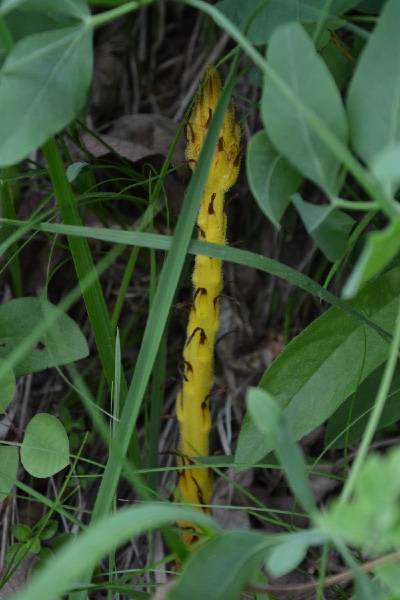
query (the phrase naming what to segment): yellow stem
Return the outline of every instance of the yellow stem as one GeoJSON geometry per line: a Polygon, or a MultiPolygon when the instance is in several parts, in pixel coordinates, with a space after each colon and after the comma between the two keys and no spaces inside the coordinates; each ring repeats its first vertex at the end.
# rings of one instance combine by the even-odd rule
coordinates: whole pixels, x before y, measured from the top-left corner
{"type": "MultiPolygon", "coordinates": [[[[176,406],[181,436],[179,466],[195,466],[179,470],[177,500],[194,505],[208,513],[212,494],[212,477],[208,468],[197,467],[196,457],[209,455],[209,434],[211,426],[211,418],[209,406],[209,394],[214,381],[214,350],[216,335],[219,328],[219,296],[223,287],[222,261],[198,254],[195,261],[193,276],[194,296],[187,329],[187,339],[183,355],[184,368],[182,386],[178,394],[176,406]]],[[[226,245],[226,215],[224,209],[225,192],[235,183],[239,169],[240,158],[239,145],[241,131],[231,102],[225,117],[206,184],[197,220],[200,240],[226,245]]],[[[208,127],[221,91],[221,80],[213,67],[208,67],[205,77],[201,84],[197,101],[189,121],[187,131],[188,143],[186,155],[190,165],[194,169],[206,136],[208,127]]],[[[199,530],[193,523],[182,521],[178,525],[189,532],[182,535],[185,544],[191,544],[199,530]]]]}

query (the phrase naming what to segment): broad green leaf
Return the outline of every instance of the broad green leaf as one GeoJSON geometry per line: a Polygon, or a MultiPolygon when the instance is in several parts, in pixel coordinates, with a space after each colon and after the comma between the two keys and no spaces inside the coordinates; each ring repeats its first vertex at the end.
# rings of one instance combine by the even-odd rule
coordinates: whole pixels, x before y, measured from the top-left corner
{"type": "Polygon", "coordinates": [[[19,460],[18,448],[15,446],[0,446],[0,502],[2,502],[10,493],[14,484],[14,480],[16,480],[19,460]]]}
{"type": "MultiPolygon", "coordinates": [[[[259,386],[275,398],[283,409],[283,413],[295,438],[299,439],[325,421],[355,390],[359,382],[363,380],[387,358],[388,344],[381,336],[352,317],[335,308],[331,308],[309,326],[289,344],[266,372],[259,386]]],[[[400,295],[400,268],[396,267],[365,286],[354,300],[349,302],[353,309],[361,311],[373,321],[388,331],[392,331],[397,312],[400,295]]],[[[246,415],[240,435],[235,459],[237,463],[254,464],[274,449],[274,443],[259,432],[257,425],[246,415]]]]}
{"type": "Polygon", "coordinates": [[[24,438],[21,447],[21,460],[22,464],[28,473],[34,477],[43,478],[52,476],[68,465],[69,459],[69,443],[67,434],[61,422],[53,416],[45,413],[41,413],[32,418],[26,429],[24,438]]]}
{"type": "Polygon", "coordinates": [[[330,24],[341,23],[334,17],[345,12],[356,5],[359,0],[333,0],[329,8],[329,13],[325,13],[323,0],[298,0],[294,2],[282,2],[282,0],[271,0],[267,2],[260,0],[249,2],[243,2],[243,0],[224,0],[217,3],[217,8],[231,20],[235,25],[243,30],[250,41],[255,45],[267,43],[277,27],[296,20],[313,23],[317,22],[322,18],[328,17],[330,24]]]}
{"type": "Polygon", "coordinates": [[[314,241],[324,254],[329,261],[334,262],[342,257],[346,251],[348,243],[349,236],[354,224],[354,220],[350,216],[331,205],[315,205],[304,201],[299,194],[296,194],[292,200],[308,232],[314,241]]]}
{"type": "Polygon", "coordinates": [[[11,401],[14,395],[15,389],[15,377],[13,369],[9,366],[5,360],[0,358],[0,365],[5,369],[1,371],[4,373],[0,378],[0,412],[4,412],[11,401]]]}
{"type": "Polygon", "coordinates": [[[278,544],[269,551],[266,563],[266,567],[269,573],[274,577],[280,577],[288,573],[293,570],[298,566],[305,556],[309,547],[315,545],[322,545],[326,540],[321,534],[310,531],[304,531],[285,536],[282,536],[282,542],[278,544]]]}
{"type": "Polygon", "coordinates": [[[343,296],[347,298],[353,297],[358,291],[361,285],[382,271],[390,261],[396,257],[400,249],[400,217],[381,231],[373,232],[367,235],[364,248],[343,290],[343,296]]]}
{"type": "Polygon", "coordinates": [[[283,415],[282,409],[271,395],[261,388],[254,388],[249,391],[247,399],[248,409],[251,419],[261,433],[268,442],[273,444],[274,449],[287,480],[293,493],[298,499],[304,509],[310,514],[316,512],[316,506],[306,476],[306,464],[303,455],[295,442],[283,415]]]}
{"type": "MultiPolygon", "coordinates": [[[[10,31],[14,43],[17,43],[21,39],[29,35],[35,34],[60,28],[61,24],[57,20],[51,13],[43,14],[33,11],[32,12],[20,9],[16,9],[9,13],[5,18],[6,24],[10,31]]],[[[70,19],[64,26],[77,24],[70,19]]]]}
{"type": "Polygon", "coordinates": [[[400,143],[398,143],[393,146],[386,147],[375,155],[371,162],[371,171],[382,186],[388,196],[393,196],[394,194],[400,186],[400,174],[399,170],[400,158],[400,143]]]}
{"type": "Polygon", "coordinates": [[[83,0],[57,0],[57,3],[52,0],[11,0],[9,3],[7,0],[0,5],[0,15],[4,14],[6,24],[10,31],[14,43],[26,36],[52,30],[58,30],[65,27],[77,25],[77,20],[82,20],[89,16],[89,11],[87,3],[83,0]]]}
{"type": "Polygon", "coordinates": [[[335,196],[340,162],[310,126],[303,111],[294,107],[290,97],[294,96],[306,106],[309,114],[321,121],[343,142],[347,143],[347,121],[340,94],[332,76],[323,60],[316,52],[312,42],[300,24],[292,23],[278,29],[271,38],[267,56],[270,66],[286,85],[285,90],[271,80],[265,79],[261,103],[262,117],[273,144],[299,172],[316,183],[330,196],[335,196]]]}
{"type": "Polygon", "coordinates": [[[92,73],[92,33],[90,27],[85,24],[58,30],[31,35],[17,42],[7,57],[0,72],[0,113],[2,117],[0,121],[0,166],[8,166],[18,162],[56,133],[71,122],[83,106],[88,92],[92,73]]]}
{"type": "Polygon", "coordinates": [[[295,544],[290,540],[278,546],[272,550],[266,562],[267,571],[274,577],[280,577],[295,569],[305,557],[309,546],[303,542],[295,544]]]}
{"type": "Polygon", "coordinates": [[[352,61],[346,56],[341,48],[330,39],[330,42],[321,49],[319,53],[322,57],[327,65],[329,70],[331,73],[339,90],[342,90],[347,84],[353,71],[354,65],[352,61]]]}
{"type": "Polygon", "coordinates": [[[19,541],[23,541],[29,538],[29,537],[32,533],[32,529],[26,525],[22,524],[15,524],[11,526],[11,531],[14,537],[19,541]]]}
{"type": "Polygon", "coordinates": [[[36,554],[40,551],[40,544],[35,540],[34,542],[30,541],[22,542],[18,542],[13,544],[8,547],[5,557],[5,562],[8,564],[13,564],[15,565],[22,562],[28,553],[29,552],[36,554]]]}
{"type": "Polygon", "coordinates": [[[30,12],[36,12],[43,13],[44,17],[49,11],[54,15],[66,15],[74,17],[78,19],[83,18],[89,14],[88,6],[86,0],[57,0],[57,3],[52,0],[2,0],[0,8],[0,15],[4,15],[15,9],[19,8],[23,10],[26,9],[30,12]]]}
{"type": "Polygon", "coordinates": [[[263,130],[256,133],[250,141],[246,155],[246,170],[250,187],[253,194],[260,208],[275,226],[279,228],[279,223],[290,201],[291,196],[298,188],[302,179],[301,175],[279,154],[271,143],[267,132],[263,130]]]}
{"type": "Polygon", "coordinates": [[[134,537],[146,532],[151,529],[172,523],[179,520],[188,520],[193,521],[197,524],[207,526],[218,530],[219,528],[212,519],[200,511],[157,502],[159,503],[149,503],[122,509],[112,514],[107,514],[102,518],[92,523],[89,529],[61,547],[49,564],[35,574],[25,590],[14,595],[12,600],[30,600],[34,599],[51,600],[62,595],[70,586],[79,581],[87,569],[92,567],[110,551],[129,541],[134,537]]]}
{"type": "Polygon", "coordinates": [[[50,367],[66,364],[82,359],[88,355],[88,346],[85,338],[78,325],[59,308],[39,298],[27,297],[11,300],[0,307],[0,356],[7,357],[18,345],[23,344],[27,332],[32,330],[39,322],[46,321],[46,317],[56,314],[57,320],[37,341],[35,347],[28,348],[28,354],[15,366],[15,372],[17,376],[33,373],[50,367]]]}
{"type": "Polygon", "coordinates": [[[375,13],[375,14],[379,13],[383,6],[386,1],[387,0],[360,0],[359,4],[357,6],[357,10],[358,10],[370,13],[375,13]]]}
{"type": "MultiPolygon", "coordinates": [[[[331,448],[342,448],[346,443],[350,445],[361,439],[367,424],[372,409],[374,405],[384,369],[382,365],[370,374],[361,384],[354,395],[350,396],[335,412],[330,419],[326,431],[325,438],[326,444],[331,448]]],[[[386,427],[400,419],[400,364],[398,364],[395,372],[387,399],[378,425],[378,429],[386,427]]]]}
{"type": "Polygon", "coordinates": [[[317,23],[309,23],[301,23],[304,29],[312,40],[315,46],[316,50],[320,51],[323,48],[328,44],[331,38],[331,31],[327,27],[323,27],[319,34],[317,39],[314,38],[319,28],[317,23]]]}
{"type": "Polygon", "coordinates": [[[400,20],[400,2],[396,0],[388,0],[384,7],[376,26],[359,60],[349,88],[347,99],[347,110],[349,122],[351,142],[355,150],[365,162],[370,163],[374,156],[386,147],[400,142],[400,39],[398,27],[400,20]]]}
{"type": "Polygon", "coordinates": [[[58,527],[58,522],[55,520],[49,520],[46,524],[43,530],[41,531],[39,536],[40,540],[46,540],[50,539],[54,536],[57,531],[58,527]]]}
{"type": "Polygon", "coordinates": [[[197,600],[234,600],[240,597],[240,593],[246,583],[250,582],[260,568],[269,548],[277,543],[277,536],[267,536],[251,531],[228,531],[219,536],[214,538],[191,555],[183,567],[183,571],[176,584],[168,596],[168,600],[180,600],[184,599],[197,600]]]}
{"type": "Polygon", "coordinates": [[[24,3],[29,10],[34,10],[44,14],[47,12],[51,12],[56,15],[67,15],[79,19],[84,19],[91,14],[90,12],[88,4],[86,0],[57,0],[57,3],[52,0],[33,0],[24,0],[24,3]]]}

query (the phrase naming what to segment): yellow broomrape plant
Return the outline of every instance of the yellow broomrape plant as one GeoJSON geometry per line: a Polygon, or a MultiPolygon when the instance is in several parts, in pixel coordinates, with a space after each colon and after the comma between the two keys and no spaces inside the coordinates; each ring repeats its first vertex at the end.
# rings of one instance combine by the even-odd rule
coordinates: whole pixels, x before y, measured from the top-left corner
{"type": "MultiPolygon", "coordinates": [[[[197,466],[196,458],[209,455],[209,434],[211,423],[209,404],[209,395],[214,379],[214,350],[216,335],[219,328],[219,298],[223,285],[221,260],[197,254],[193,275],[194,296],[187,329],[187,338],[183,355],[183,382],[176,401],[177,416],[180,426],[179,466],[192,468],[180,468],[176,500],[193,505],[208,513],[212,494],[212,477],[208,468],[197,466]]],[[[207,179],[197,220],[199,240],[226,245],[226,214],[224,208],[224,198],[226,193],[236,181],[240,164],[240,144],[241,130],[235,114],[234,105],[231,99],[219,136],[218,143],[207,179]]],[[[214,67],[208,66],[205,76],[201,82],[197,100],[187,125],[187,143],[186,155],[191,169],[195,167],[222,89],[220,77],[214,67]]],[[[199,530],[192,522],[180,521],[179,526],[188,531],[181,537],[188,546],[194,541],[199,530]]]]}

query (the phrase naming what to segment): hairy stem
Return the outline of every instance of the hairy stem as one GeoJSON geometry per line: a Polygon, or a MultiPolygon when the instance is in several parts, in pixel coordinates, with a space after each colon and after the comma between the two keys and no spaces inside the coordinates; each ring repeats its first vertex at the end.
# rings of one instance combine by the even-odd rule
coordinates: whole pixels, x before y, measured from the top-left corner
{"type": "MultiPolygon", "coordinates": [[[[221,260],[197,254],[193,276],[194,295],[187,328],[187,339],[183,355],[182,386],[177,397],[177,414],[181,435],[177,500],[194,505],[201,510],[208,512],[212,494],[212,477],[208,468],[198,466],[197,457],[209,455],[209,435],[211,424],[209,397],[214,380],[214,350],[216,335],[219,328],[219,298],[223,285],[221,260]]],[[[241,131],[231,102],[226,113],[206,183],[197,220],[199,240],[226,245],[226,216],[224,208],[224,195],[237,179],[240,160],[239,144],[241,131]]],[[[209,67],[201,83],[198,98],[188,123],[187,132],[188,145],[186,155],[191,167],[195,167],[222,89],[221,80],[213,67],[209,67]]],[[[199,530],[194,524],[185,521],[178,524],[187,531],[181,538],[188,545],[194,541],[199,530]]]]}

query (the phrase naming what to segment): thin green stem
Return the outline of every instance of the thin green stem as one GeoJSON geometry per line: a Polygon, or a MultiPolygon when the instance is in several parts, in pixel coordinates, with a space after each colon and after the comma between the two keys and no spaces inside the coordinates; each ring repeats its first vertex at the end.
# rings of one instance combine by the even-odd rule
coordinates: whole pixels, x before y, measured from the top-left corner
{"type": "Polygon", "coordinates": [[[123,306],[125,298],[129,285],[131,278],[137,259],[140,250],[140,246],[135,246],[131,250],[127,264],[124,270],[124,274],[120,286],[116,300],[111,322],[113,331],[116,329],[118,322],[123,306]]]}
{"type": "Polygon", "coordinates": [[[330,200],[334,207],[349,210],[363,211],[367,212],[379,210],[380,206],[379,202],[369,201],[370,202],[345,200],[340,198],[334,198],[330,200]]]}
{"type": "Polygon", "coordinates": [[[328,543],[325,543],[322,548],[321,559],[319,565],[319,574],[316,592],[315,600],[322,600],[323,596],[324,584],[325,579],[328,565],[329,552],[330,546],[328,543]]]}
{"type": "Polygon", "coordinates": [[[148,450],[146,454],[146,467],[151,470],[147,477],[148,486],[156,493],[158,487],[159,473],[157,470],[159,463],[159,446],[162,418],[162,414],[164,402],[163,385],[165,381],[165,377],[167,362],[167,342],[166,327],[156,358],[152,375],[151,384],[149,419],[148,442],[148,450]]]}
{"type": "Polygon", "coordinates": [[[139,0],[137,1],[131,1],[124,4],[115,8],[103,12],[95,15],[89,16],[87,20],[90,26],[95,28],[105,24],[113,20],[121,17],[130,12],[132,12],[155,2],[155,0],[139,0]]]}

